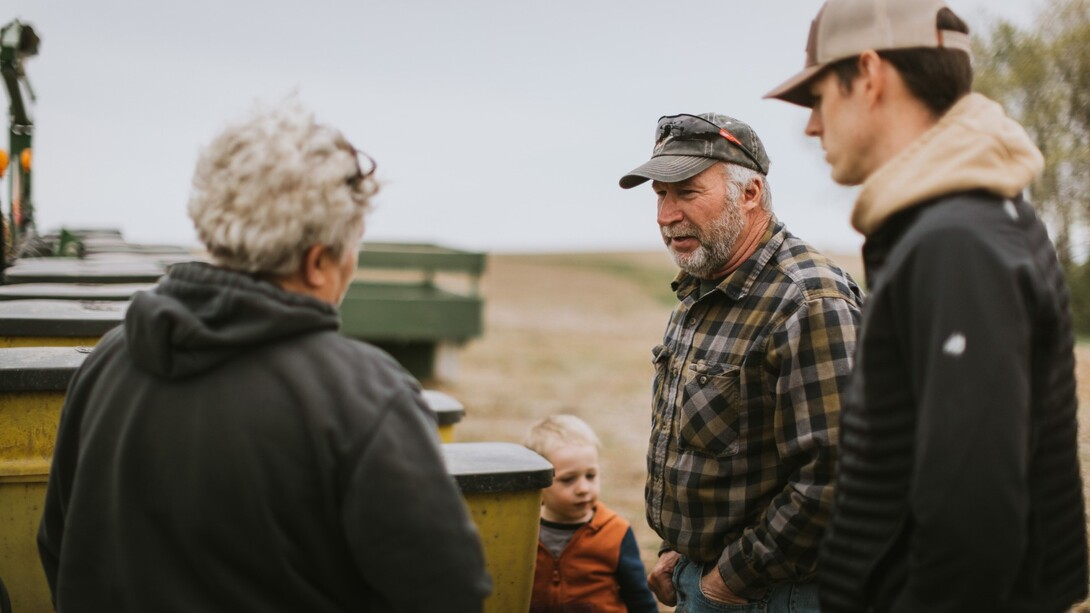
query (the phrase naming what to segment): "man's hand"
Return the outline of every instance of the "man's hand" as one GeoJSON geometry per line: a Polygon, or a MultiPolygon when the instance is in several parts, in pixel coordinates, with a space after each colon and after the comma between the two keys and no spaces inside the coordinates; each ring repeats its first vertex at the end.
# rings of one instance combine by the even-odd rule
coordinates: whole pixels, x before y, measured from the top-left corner
{"type": "Polygon", "coordinates": [[[662,604],[673,607],[677,602],[677,595],[672,576],[680,557],[678,552],[667,550],[660,555],[655,565],[648,576],[648,586],[662,604]]]}
{"type": "Polygon", "coordinates": [[[737,605],[747,604],[750,601],[734,594],[725,584],[717,568],[713,566],[711,572],[701,578],[700,586],[704,596],[715,602],[724,604],[737,605]]]}

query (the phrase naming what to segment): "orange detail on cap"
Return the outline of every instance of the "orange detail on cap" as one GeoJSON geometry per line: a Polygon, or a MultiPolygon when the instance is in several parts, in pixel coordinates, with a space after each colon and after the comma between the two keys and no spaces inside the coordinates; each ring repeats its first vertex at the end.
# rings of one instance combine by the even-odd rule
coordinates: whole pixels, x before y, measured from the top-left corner
{"type": "Polygon", "coordinates": [[[745,149],[741,142],[733,135],[724,129],[721,128],[719,133],[723,137],[732,142],[741,148],[745,149]]]}
{"type": "Polygon", "coordinates": [[[6,150],[0,149],[0,178],[2,178],[6,173],[8,165],[10,159],[6,150]]]}
{"type": "Polygon", "coordinates": [[[31,165],[31,149],[24,149],[20,156],[20,162],[24,171],[30,171],[31,165]]]}

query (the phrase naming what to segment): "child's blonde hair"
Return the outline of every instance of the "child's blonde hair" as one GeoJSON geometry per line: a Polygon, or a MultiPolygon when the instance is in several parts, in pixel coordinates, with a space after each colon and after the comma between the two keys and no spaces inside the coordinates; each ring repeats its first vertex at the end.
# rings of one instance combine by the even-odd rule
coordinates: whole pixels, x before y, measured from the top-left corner
{"type": "Polygon", "coordinates": [[[573,415],[567,414],[560,414],[547,417],[532,425],[523,441],[523,445],[542,456],[547,456],[557,448],[566,445],[590,445],[600,449],[601,444],[599,439],[591,427],[581,419],[573,415]]]}

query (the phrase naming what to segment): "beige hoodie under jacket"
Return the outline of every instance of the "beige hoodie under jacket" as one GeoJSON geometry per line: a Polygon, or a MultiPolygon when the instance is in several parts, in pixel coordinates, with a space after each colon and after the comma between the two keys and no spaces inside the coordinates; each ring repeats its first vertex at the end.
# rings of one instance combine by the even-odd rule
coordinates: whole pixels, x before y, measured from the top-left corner
{"type": "Polygon", "coordinates": [[[1043,157],[1020,124],[1007,116],[999,104],[975,92],[963,97],[934,125],[909,146],[867,178],[858,196],[852,215],[852,225],[865,236],[873,233],[893,214],[945,194],[982,189],[1010,198],[1015,197],[1033,181],[1043,168],[1043,157]]]}

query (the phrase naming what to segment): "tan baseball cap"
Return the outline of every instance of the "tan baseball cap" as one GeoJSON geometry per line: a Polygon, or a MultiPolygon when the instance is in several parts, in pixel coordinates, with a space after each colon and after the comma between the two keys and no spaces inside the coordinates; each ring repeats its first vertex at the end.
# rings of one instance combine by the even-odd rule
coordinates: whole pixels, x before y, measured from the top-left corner
{"type": "Polygon", "coordinates": [[[839,60],[856,56],[868,50],[878,51],[913,48],[946,48],[971,52],[970,37],[965,33],[949,30],[940,30],[937,25],[937,17],[940,9],[950,9],[943,0],[828,0],[812,22],[806,49],[806,62],[803,70],[766,94],[764,98],[775,98],[810,108],[813,103],[809,89],[810,81],[827,66],[839,60]]]}

